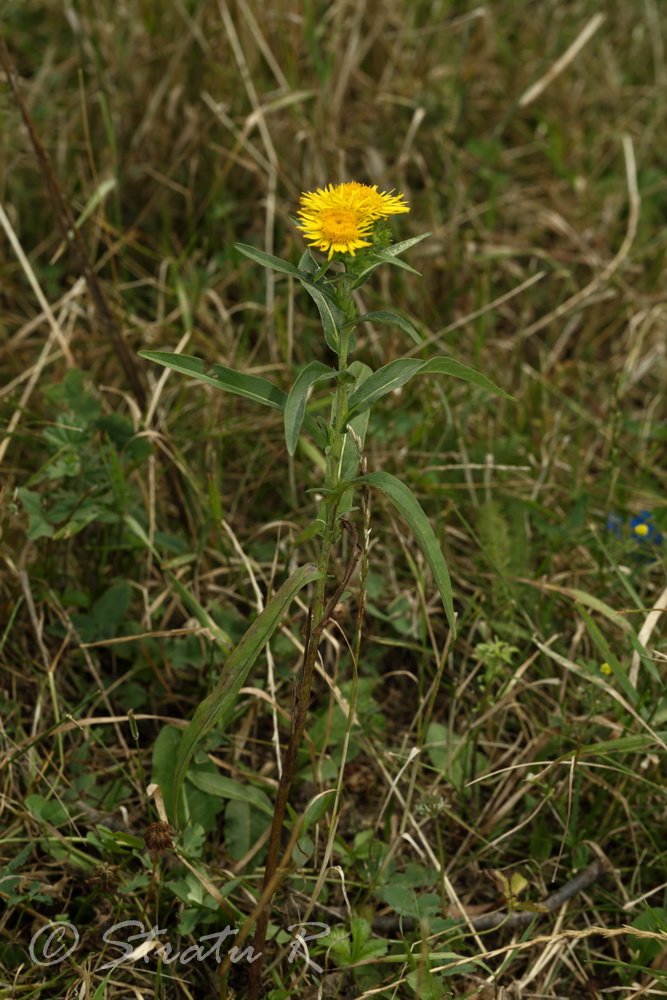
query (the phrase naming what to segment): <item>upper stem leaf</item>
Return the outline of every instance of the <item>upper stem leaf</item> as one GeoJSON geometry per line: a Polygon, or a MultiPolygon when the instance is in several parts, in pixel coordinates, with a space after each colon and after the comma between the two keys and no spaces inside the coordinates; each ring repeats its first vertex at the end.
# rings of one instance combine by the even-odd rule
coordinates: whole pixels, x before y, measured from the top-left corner
{"type": "Polygon", "coordinates": [[[407,320],[400,316],[389,311],[375,311],[363,315],[352,320],[350,325],[355,326],[363,322],[378,322],[388,326],[395,327],[406,333],[418,344],[422,344],[422,339],[419,334],[415,329],[407,320]]]}
{"type": "Polygon", "coordinates": [[[304,420],[306,403],[309,390],[317,382],[337,376],[341,373],[318,361],[313,361],[306,366],[297,377],[288,395],[284,412],[285,438],[288,452],[292,457],[295,452],[301,428],[304,420]]]}
{"type": "Polygon", "coordinates": [[[339,350],[339,335],[344,322],[344,316],[342,311],[322,288],[323,287],[306,278],[302,273],[298,271],[297,275],[303,286],[316,303],[322,324],[325,340],[330,349],[337,354],[339,350]]]}
{"type": "Polygon", "coordinates": [[[415,375],[435,373],[448,374],[474,383],[488,390],[510,399],[512,398],[487,378],[471,368],[453,359],[445,357],[438,357],[425,361],[414,359],[398,359],[379,369],[352,393],[348,401],[348,415],[353,416],[372,406],[377,399],[403,385],[415,375]]]}
{"type": "Polygon", "coordinates": [[[247,257],[265,267],[284,273],[299,277],[301,272],[292,264],[258,249],[249,245],[235,243],[234,247],[247,257]]]}
{"type": "Polygon", "coordinates": [[[443,603],[449,626],[454,636],[456,635],[456,621],[454,611],[450,577],[445,560],[430,523],[420,504],[410,489],[397,478],[383,471],[377,471],[358,478],[351,485],[355,486],[367,484],[379,490],[389,498],[410,527],[433,573],[443,603]]]}

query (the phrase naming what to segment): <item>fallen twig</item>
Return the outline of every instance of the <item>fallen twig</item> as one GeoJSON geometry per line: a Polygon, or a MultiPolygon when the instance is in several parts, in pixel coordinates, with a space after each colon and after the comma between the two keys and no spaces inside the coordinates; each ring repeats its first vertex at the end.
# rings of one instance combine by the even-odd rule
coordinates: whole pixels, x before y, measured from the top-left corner
{"type": "MultiPolygon", "coordinates": [[[[605,858],[598,858],[557,890],[538,903],[536,910],[514,910],[496,912],[469,918],[469,923],[475,931],[487,931],[501,927],[509,929],[526,926],[533,921],[556,911],[569,899],[586,888],[600,877],[611,870],[611,865],[605,858]]],[[[389,914],[376,917],[372,922],[373,930],[377,932],[387,932],[401,928],[406,931],[413,928],[416,922],[413,918],[402,917],[397,914],[389,914]]]]}

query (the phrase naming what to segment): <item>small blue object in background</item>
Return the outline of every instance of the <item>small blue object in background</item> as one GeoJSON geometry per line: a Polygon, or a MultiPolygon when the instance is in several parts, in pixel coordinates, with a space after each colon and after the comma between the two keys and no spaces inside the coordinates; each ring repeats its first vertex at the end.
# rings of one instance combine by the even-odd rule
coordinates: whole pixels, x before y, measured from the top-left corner
{"type": "Polygon", "coordinates": [[[634,538],[643,544],[660,545],[662,542],[662,536],[656,527],[651,521],[652,515],[649,511],[643,510],[638,514],[630,518],[629,523],[634,538]]]}
{"type": "Polygon", "coordinates": [[[627,522],[627,528],[624,529],[624,518],[612,511],[608,514],[606,526],[608,531],[620,539],[631,540],[643,547],[643,556],[636,550],[631,553],[633,557],[643,559],[648,556],[650,562],[652,558],[646,550],[649,546],[654,547],[662,544],[663,538],[660,532],[652,522],[652,513],[646,510],[642,510],[637,514],[630,517],[627,522]]]}
{"type": "Polygon", "coordinates": [[[621,538],[621,531],[623,523],[623,519],[616,513],[612,512],[608,515],[606,528],[619,538],[621,538]]]}

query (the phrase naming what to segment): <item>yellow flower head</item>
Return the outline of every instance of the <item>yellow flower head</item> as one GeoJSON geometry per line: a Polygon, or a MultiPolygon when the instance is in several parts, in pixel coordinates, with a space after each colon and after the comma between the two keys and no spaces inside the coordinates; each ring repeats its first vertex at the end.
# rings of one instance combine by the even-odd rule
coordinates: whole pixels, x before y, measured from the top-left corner
{"type": "Polygon", "coordinates": [[[609,663],[605,662],[601,664],[600,669],[601,672],[606,675],[611,675],[613,671],[609,663]]]}
{"type": "Polygon", "coordinates": [[[377,185],[370,187],[357,182],[350,182],[337,186],[341,196],[355,199],[358,203],[363,204],[365,210],[375,218],[384,218],[391,214],[407,213],[411,210],[404,200],[404,194],[394,195],[389,192],[377,192],[377,185]]]}
{"type": "Polygon", "coordinates": [[[362,215],[353,208],[340,204],[333,200],[329,201],[323,198],[320,207],[302,208],[299,212],[298,226],[310,242],[309,246],[315,246],[324,252],[328,251],[329,261],[335,252],[348,253],[354,256],[356,249],[372,245],[364,237],[368,236],[373,222],[371,218],[362,215]]]}
{"type": "Polygon", "coordinates": [[[330,184],[327,188],[302,194],[298,226],[312,245],[327,253],[330,261],[334,252],[348,253],[354,256],[357,249],[372,245],[367,239],[375,221],[388,215],[409,211],[409,207],[401,202],[403,195],[393,196],[389,193],[379,193],[376,186],[370,187],[354,181],[336,186],[330,184]]]}
{"type": "Polygon", "coordinates": [[[640,523],[635,526],[633,530],[635,535],[643,538],[644,537],[648,536],[650,530],[648,525],[644,523],[640,523]]]}

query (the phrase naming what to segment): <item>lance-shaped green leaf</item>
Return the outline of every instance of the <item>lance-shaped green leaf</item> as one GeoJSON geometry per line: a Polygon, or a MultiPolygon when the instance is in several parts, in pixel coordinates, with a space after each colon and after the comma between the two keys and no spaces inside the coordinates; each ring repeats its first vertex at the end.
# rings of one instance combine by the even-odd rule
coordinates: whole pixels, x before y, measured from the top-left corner
{"type": "Polygon", "coordinates": [[[448,374],[474,383],[488,390],[508,398],[512,398],[483,375],[453,359],[445,357],[438,357],[425,361],[415,359],[398,359],[379,369],[351,394],[348,403],[349,416],[353,416],[372,406],[375,401],[390,392],[402,386],[417,374],[448,374]]]}
{"type": "Polygon", "coordinates": [[[384,253],[394,256],[400,255],[408,249],[422,241],[432,234],[428,232],[419,236],[411,238],[407,240],[399,242],[388,247],[384,248],[384,253]]]}
{"type": "Polygon", "coordinates": [[[306,401],[310,388],[316,383],[336,376],[341,373],[318,361],[313,361],[306,366],[297,377],[287,398],[284,414],[285,436],[287,448],[290,455],[294,455],[305,414],[306,401]]]}
{"type": "Polygon", "coordinates": [[[582,605],[577,603],[575,606],[583,620],[590,636],[604,660],[609,665],[618,684],[627,698],[633,706],[637,705],[638,693],[630,682],[622,665],[597,625],[582,605]]]}
{"type": "MultiPolygon", "coordinates": [[[[244,374],[220,364],[210,363],[194,357],[167,352],[139,351],[139,356],[190,377],[280,411],[284,411],[287,400],[287,394],[268,380],[258,376],[244,374]]],[[[324,447],[325,439],[319,427],[312,418],[305,416],[304,423],[306,428],[320,447],[324,447]]]]}
{"type": "Polygon", "coordinates": [[[663,744],[667,738],[667,731],[657,731],[655,735],[641,734],[635,734],[583,746],[578,746],[558,757],[558,761],[570,760],[574,757],[578,759],[587,756],[591,756],[624,753],[637,753],[647,749],[652,746],[663,744]]]}
{"type": "Polygon", "coordinates": [[[397,328],[408,334],[417,344],[422,344],[422,339],[413,326],[406,320],[402,317],[388,311],[375,311],[363,315],[353,320],[349,325],[354,326],[367,321],[381,323],[388,326],[397,328]]]}
{"type": "Polygon", "coordinates": [[[315,258],[308,247],[299,260],[298,270],[304,274],[309,279],[314,280],[320,270],[320,266],[315,258]]]}
{"type": "MultiPolygon", "coordinates": [[[[364,446],[370,412],[366,411],[348,420],[348,425],[354,432],[354,436],[348,433],[344,447],[340,475],[342,480],[351,481],[356,475],[360,458],[360,451],[364,446]]],[[[373,374],[369,366],[359,361],[354,361],[349,366],[348,371],[355,377],[357,389],[373,374]]]]}
{"type": "Polygon", "coordinates": [[[392,265],[398,267],[418,276],[421,276],[421,273],[396,256],[389,253],[385,250],[380,250],[377,254],[381,261],[392,265]]]}
{"type": "Polygon", "coordinates": [[[192,757],[198,744],[226,711],[232,709],[253,665],[277,628],[287,608],[302,588],[322,576],[321,572],[311,563],[294,572],[279,589],[255,620],[226,660],[214,689],[198,706],[188,727],[183,734],[178,749],[175,765],[175,775],[171,801],[168,806],[169,815],[177,822],[176,807],[181,787],[192,757]]]}
{"type": "Polygon", "coordinates": [[[322,324],[326,343],[334,352],[338,353],[339,345],[339,332],[342,328],[344,321],[343,313],[328,295],[324,292],[320,286],[304,277],[299,271],[297,275],[303,286],[316,303],[322,324]]]}
{"type": "Polygon", "coordinates": [[[247,257],[267,268],[298,277],[300,274],[299,270],[292,264],[258,249],[248,245],[236,243],[234,247],[247,257]]]}
{"type": "Polygon", "coordinates": [[[380,471],[365,475],[355,480],[352,485],[371,485],[389,498],[410,527],[433,573],[440,594],[451,631],[456,635],[456,626],[453,606],[451,582],[446,563],[430,523],[418,501],[410,489],[397,478],[385,472],[380,471]]]}
{"type": "Polygon", "coordinates": [[[198,358],[174,353],[143,350],[138,352],[141,357],[188,376],[278,410],[284,410],[287,394],[268,380],[258,376],[244,374],[220,364],[206,362],[198,358]]]}
{"type": "Polygon", "coordinates": [[[362,270],[357,273],[350,287],[355,290],[366,284],[374,272],[380,265],[382,261],[374,257],[371,259],[365,258],[366,262],[362,270]]]}
{"type": "Polygon", "coordinates": [[[395,258],[406,250],[430,236],[431,232],[397,243],[376,252],[371,251],[363,256],[366,263],[362,271],[358,272],[351,286],[353,290],[358,288],[367,282],[375,270],[383,263],[397,264],[414,273],[420,274],[403,262],[397,262],[395,258]]]}

